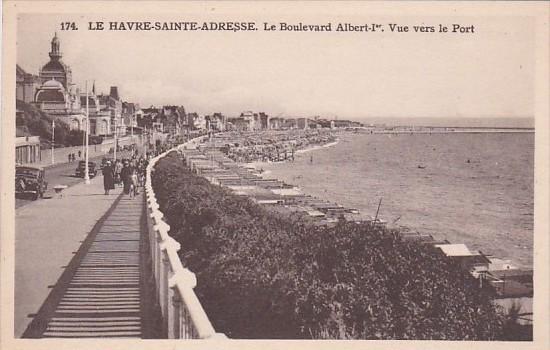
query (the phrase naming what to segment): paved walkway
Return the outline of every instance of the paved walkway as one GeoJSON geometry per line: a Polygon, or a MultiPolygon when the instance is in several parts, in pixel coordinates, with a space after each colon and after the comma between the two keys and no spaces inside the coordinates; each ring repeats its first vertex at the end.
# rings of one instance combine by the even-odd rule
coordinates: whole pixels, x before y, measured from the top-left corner
{"type": "Polygon", "coordinates": [[[63,197],[38,201],[16,210],[15,337],[35,338],[46,337],[157,337],[155,320],[150,310],[155,307],[150,301],[156,299],[151,296],[150,270],[148,256],[148,243],[146,239],[143,195],[133,198],[123,195],[118,187],[107,197],[103,192],[103,177],[93,178],[89,185],[82,183],[65,190],[63,197]]]}
{"type": "Polygon", "coordinates": [[[23,336],[32,338],[43,337],[74,338],[93,337],[143,337],[149,330],[144,328],[142,320],[148,312],[142,305],[142,281],[144,268],[140,256],[142,240],[142,231],[144,203],[143,194],[133,198],[125,195],[120,197],[99,222],[84,242],[74,257],[23,336]]]}
{"type": "Polygon", "coordinates": [[[90,185],[80,183],[63,191],[63,197],[55,196],[49,199],[38,200],[16,210],[15,221],[15,283],[14,287],[15,337],[21,337],[31,319],[27,315],[36,313],[50,292],[49,286],[54,285],[62,274],[63,270],[97,222],[113,204],[122,191],[119,187],[110,195],[105,197],[103,189],[103,177],[92,178],[90,185]]]}

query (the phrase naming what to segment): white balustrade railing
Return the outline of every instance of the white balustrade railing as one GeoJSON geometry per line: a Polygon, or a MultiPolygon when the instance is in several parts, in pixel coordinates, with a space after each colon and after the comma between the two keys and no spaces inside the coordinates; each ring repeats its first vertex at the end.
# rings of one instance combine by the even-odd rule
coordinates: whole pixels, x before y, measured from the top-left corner
{"type": "Polygon", "coordinates": [[[164,216],[159,207],[151,182],[151,175],[157,162],[172,151],[185,147],[205,137],[200,137],[161,154],[151,159],[146,170],[146,181],[145,188],[147,212],[147,219],[152,267],[156,288],[156,292],[161,310],[162,318],[162,326],[168,337],[172,339],[225,339],[225,335],[221,333],[216,333],[193,289],[196,285],[197,281],[194,273],[183,267],[178,255],[180,244],[169,235],[170,226],[164,220],[164,216]]]}

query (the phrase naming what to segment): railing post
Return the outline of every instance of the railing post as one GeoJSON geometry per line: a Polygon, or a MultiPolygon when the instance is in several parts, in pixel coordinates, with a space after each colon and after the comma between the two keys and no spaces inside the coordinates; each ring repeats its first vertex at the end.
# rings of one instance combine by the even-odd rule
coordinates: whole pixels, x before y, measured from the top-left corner
{"type": "Polygon", "coordinates": [[[195,329],[193,326],[191,317],[188,310],[185,307],[184,312],[184,322],[183,326],[185,330],[185,338],[188,339],[198,339],[200,338],[198,334],[196,334],[195,329]]]}
{"type": "Polygon", "coordinates": [[[169,265],[168,267],[169,262],[165,252],[163,252],[161,260],[161,274],[160,281],[161,279],[160,285],[161,289],[160,298],[161,307],[163,318],[163,329],[166,330],[167,326],[166,322],[167,320],[167,312],[168,290],[168,273],[169,265]]]}
{"type": "Polygon", "coordinates": [[[167,260],[167,267],[168,267],[166,275],[165,303],[166,307],[166,314],[164,322],[166,329],[166,333],[169,339],[173,339],[173,329],[172,325],[174,317],[173,316],[174,310],[174,306],[172,302],[172,288],[170,288],[170,280],[171,274],[169,271],[169,263],[167,260]]]}
{"type": "Polygon", "coordinates": [[[157,289],[159,292],[159,299],[160,297],[161,275],[161,271],[162,265],[161,260],[162,254],[161,247],[162,241],[160,236],[156,230],[154,233],[156,237],[154,238],[155,244],[155,257],[154,270],[157,289]]]}
{"type": "Polygon", "coordinates": [[[149,238],[150,238],[151,259],[151,263],[153,278],[154,279],[157,286],[158,286],[157,273],[157,261],[158,257],[157,252],[157,247],[158,243],[156,237],[156,231],[152,228],[151,224],[151,229],[149,238]]]}
{"type": "Polygon", "coordinates": [[[157,253],[157,249],[158,244],[156,236],[157,236],[154,226],[152,214],[152,210],[148,210],[147,222],[149,233],[148,235],[150,252],[151,262],[152,275],[156,284],[155,289],[158,293],[158,286],[157,265],[157,261],[158,257],[157,253]]]}
{"type": "Polygon", "coordinates": [[[168,324],[168,339],[177,339],[181,338],[181,331],[180,323],[181,309],[182,305],[181,300],[176,290],[176,286],[173,281],[171,278],[169,288],[169,301],[168,324]]]}

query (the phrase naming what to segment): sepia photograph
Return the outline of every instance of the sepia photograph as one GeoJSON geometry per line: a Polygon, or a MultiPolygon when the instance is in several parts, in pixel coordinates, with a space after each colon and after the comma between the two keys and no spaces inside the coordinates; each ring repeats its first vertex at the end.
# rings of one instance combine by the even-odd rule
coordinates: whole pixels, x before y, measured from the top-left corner
{"type": "Polygon", "coordinates": [[[7,349],[66,347],[106,348],[105,343],[130,348],[172,344],[170,348],[193,346],[235,347],[239,340],[261,340],[245,347],[284,346],[279,340],[292,340],[292,347],[413,347],[548,348],[548,317],[548,118],[548,3],[448,3],[444,5],[395,2],[188,2],[7,1],[3,2],[2,105],[2,335],[7,349]],[[143,343],[142,339],[177,341],[173,343],[143,343]]]}

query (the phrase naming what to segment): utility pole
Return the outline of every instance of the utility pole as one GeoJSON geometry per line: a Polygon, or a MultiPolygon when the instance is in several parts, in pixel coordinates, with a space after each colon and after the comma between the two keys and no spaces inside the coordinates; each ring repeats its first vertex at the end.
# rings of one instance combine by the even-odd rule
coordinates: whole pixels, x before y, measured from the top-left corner
{"type": "Polygon", "coordinates": [[[86,184],[90,184],[89,171],[89,163],[88,165],[89,157],[88,151],[89,133],[89,97],[87,80],[85,84],[86,92],[86,118],[85,151],[85,172],[84,176],[85,182],[86,184]]]}

